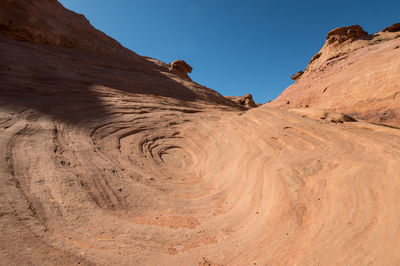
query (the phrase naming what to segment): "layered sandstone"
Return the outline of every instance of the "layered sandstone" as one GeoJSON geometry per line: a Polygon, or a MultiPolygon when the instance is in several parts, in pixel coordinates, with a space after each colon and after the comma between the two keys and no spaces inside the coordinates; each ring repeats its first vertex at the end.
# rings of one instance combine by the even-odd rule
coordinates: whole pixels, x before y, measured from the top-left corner
{"type": "Polygon", "coordinates": [[[368,109],[377,105],[376,99],[385,100],[391,82],[397,81],[398,60],[394,52],[398,41],[391,32],[377,35],[388,41],[348,52],[348,59],[339,60],[340,56],[325,63],[323,53],[295,84],[303,93],[287,92],[274,103],[245,111],[252,102],[248,94],[235,103],[212,90],[191,81],[163,62],[134,54],[94,29],[79,15],[65,9],[55,1],[5,1],[0,3],[3,25],[5,16],[14,23],[1,27],[0,42],[0,238],[0,262],[5,265],[260,265],[396,265],[399,261],[400,134],[398,129],[367,123],[333,110],[336,103],[343,107],[343,96],[337,88],[349,84],[348,92],[363,99],[373,99],[360,105],[368,109]],[[308,86],[324,83],[321,77],[331,82],[323,94],[329,94],[330,101],[318,98],[308,86]],[[66,45],[56,36],[67,36],[74,46],[66,45]],[[331,105],[330,110],[315,108],[318,104],[324,107],[331,105]],[[283,101],[285,108],[271,107],[283,101]],[[289,108],[303,103],[305,108],[289,108]]]}
{"type": "Polygon", "coordinates": [[[104,54],[127,57],[134,61],[138,56],[133,52],[121,46],[118,42],[91,26],[88,20],[82,15],[66,9],[56,0],[26,0],[22,1],[14,0],[2,0],[0,12],[0,33],[7,37],[14,39],[33,43],[44,44],[59,47],[82,50],[104,54]]]}
{"type": "Polygon", "coordinates": [[[400,23],[396,23],[392,25],[383,29],[382,32],[399,32],[400,30],[400,23]]]}
{"type": "MultiPolygon", "coordinates": [[[[300,79],[296,80],[296,83],[289,87],[270,105],[288,108],[295,108],[308,106],[314,108],[327,109],[339,112],[344,112],[355,117],[369,121],[394,126],[400,126],[400,104],[399,100],[400,86],[400,33],[393,30],[385,30],[369,36],[360,26],[350,26],[336,29],[330,32],[323,47],[312,59],[300,79]]],[[[395,25],[389,29],[395,29],[395,25]]]]}
{"type": "Polygon", "coordinates": [[[304,71],[298,71],[298,72],[292,75],[291,78],[293,80],[297,81],[304,73],[304,71]]]}
{"type": "Polygon", "coordinates": [[[255,108],[261,106],[261,104],[257,103],[255,103],[251,94],[247,94],[243,96],[226,96],[228,99],[247,109],[255,108]]]}
{"type": "Polygon", "coordinates": [[[192,67],[183,60],[176,60],[170,63],[170,70],[171,70],[175,72],[181,77],[187,80],[191,80],[187,73],[192,73],[192,67]]]}

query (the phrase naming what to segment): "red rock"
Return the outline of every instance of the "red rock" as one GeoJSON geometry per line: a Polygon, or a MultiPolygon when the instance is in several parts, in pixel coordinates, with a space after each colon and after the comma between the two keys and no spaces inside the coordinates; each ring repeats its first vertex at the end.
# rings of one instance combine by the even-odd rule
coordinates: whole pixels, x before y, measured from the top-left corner
{"type": "Polygon", "coordinates": [[[226,96],[226,97],[239,105],[248,109],[259,107],[262,104],[255,103],[251,94],[247,94],[241,97],[231,96],[226,96]]]}
{"type": "Polygon", "coordinates": [[[319,57],[314,59],[299,80],[272,103],[244,112],[256,104],[250,95],[228,99],[213,90],[190,81],[187,77],[192,68],[183,62],[169,65],[154,59],[137,55],[93,28],[80,16],[49,0],[0,1],[0,216],[1,222],[0,261],[2,265],[313,265],[357,265],[361,264],[398,265],[398,242],[400,208],[399,163],[400,137],[397,129],[359,122],[339,112],[313,109],[315,107],[348,109],[361,115],[376,115],[375,108],[381,108],[382,116],[376,116],[386,124],[396,120],[400,97],[396,87],[399,83],[398,40],[392,32],[379,33],[373,40],[346,41],[339,45],[325,45],[319,57]],[[311,103],[310,108],[293,108],[311,103]]]}
{"type": "Polygon", "coordinates": [[[57,0],[25,0],[21,1],[17,0],[2,0],[0,12],[0,32],[5,36],[18,40],[60,47],[67,48],[73,48],[79,50],[85,50],[90,52],[124,57],[133,60],[137,60],[137,55],[133,52],[125,48],[116,41],[102,32],[95,29],[84,16],[66,9],[57,0]]]}
{"type": "Polygon", "coordinates": [[[367,38],[367,34],[360,26],[341,27],[328,33],[327,40],[315,59],[310,62],[300,79],[296,83],[289,87],[274,101],[270,105],[278,105],[284,107],[288,107],[286,103],[290,101],[290,108],[297,108],[307,105],[317,108],[322,108],[350,114],[358,119],[364,119],[372,122],[383,123],[394,126],[400,126],[400,108],[396,96],[400,89],[398,82],[400,78],[400,59],[396,47],[400,45],[400,40],[395,33],[387,32],[381,32],[367,38]]]}
{"type": "Polygon", "coordinates": [[[300,71],[291,76],[291,79],[296,81],[297,80],[304,74],[304,71],[300,71]]]}
{"type": "Polygon", "coordinates": [[[326,39],[328,44],[332,44],[336,42],[340,44],[348,40],[353,40],[357,38],[364,37],[368,35],[368,33],[363,30],[361,26],[357,25],[351,25],[353,26],[343,27],[337,28],[329,32],[326,39]]]}
{"type": "Polygon", "coordinates": [[[176,73],[181,77],[187,80],[191,80],[189,76],[188,77],[188,73],[191,73],[192,69],[193,68],[189,65],[183,60],[177,60],[170,63],[170,70],[176,73]]]}
{"type": "Polygon", "coordinates": [[[399,32],[400,30],[400,23],[395,23],[397,24],[394,24],[390,26],[383,29],[382,32],[399,32]]]}

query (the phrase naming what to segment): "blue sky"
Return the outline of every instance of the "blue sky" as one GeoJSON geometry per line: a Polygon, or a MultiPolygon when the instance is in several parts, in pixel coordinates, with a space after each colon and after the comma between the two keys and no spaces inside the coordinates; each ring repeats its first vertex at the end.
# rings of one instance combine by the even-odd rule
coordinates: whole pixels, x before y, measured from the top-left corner
{"type": "Polygon", "coordinates": [[[375,33],[387,26],[400,22],[400,1],[370,1],[321,1],[211,0],[60,0],[64,6],[74,11],[85,15],[93,26],[109,35],[126,47],[141,55],[149,56],[168,63],[177,59],[183,59],[193,67],[191,77],[194,81],[218,91],[222,94],[237,96],[251,93],[257,102],[263,103],[277,97],[285,88],[293,83],[289,76],[305,68],[310,58],[321,49],[328,31],[337,27],[358,24],[370,33],[375,33]]]}

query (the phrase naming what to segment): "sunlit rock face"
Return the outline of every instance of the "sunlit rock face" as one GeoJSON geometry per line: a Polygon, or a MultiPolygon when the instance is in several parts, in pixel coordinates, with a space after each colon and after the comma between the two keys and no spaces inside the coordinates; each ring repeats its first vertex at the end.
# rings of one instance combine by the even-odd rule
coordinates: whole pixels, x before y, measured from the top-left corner
{"type": "Polygon", "coordinates": [[[398,39],[395,32],[387,32],[342,44],[336,57],[328,60],[324,51],[295,83],[274,102],[255,108],[251,95],[230,99],[192,81],[176,68],[157,60],[135,54],[91,26],[84,17],[67,10],[55,1],[0,1],[0,189],[1,265],[332,265],[397,265],[399,252],[400,134],[398,129],[369,123],[358,118],[386,105],[386,114],[369,120],[385,117],[384,123],[396,123],[399,94],[394,93],[399,80],[398,39]]]}
{"type": "Polygon", "coordinates": [[[304,107],[323,108],[343,112],[361,119],[377,123],[393,126],[400,126],[399,116],[400,112],[399,97],[400,89],[399,85],[400,77],[400,33],[396,31],[397,23],[380,32],[369,35],[359,26],[342,27],[329,32],[325,43],[321,50],[311,60],[301,77],[296,77],[296,83],[289,87],[270,105],[286,107],[304,107]]]}
{"type": "Polygon", "coordinates": [[[353,41],[357,39],[358,38],[360,38],[368,36],[368,33],[363,30],[360,25],[352,25],[354,26],[336,28],[328,33],[326,42],[328,46],[329,45],[336,44],[340,44],[348,40],[353,41]]]}

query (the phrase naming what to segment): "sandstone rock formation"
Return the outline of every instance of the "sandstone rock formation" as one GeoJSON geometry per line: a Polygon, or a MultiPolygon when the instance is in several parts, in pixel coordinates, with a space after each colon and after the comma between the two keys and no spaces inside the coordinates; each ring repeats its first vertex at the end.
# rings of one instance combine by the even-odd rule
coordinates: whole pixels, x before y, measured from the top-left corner
{"type": "Polygon", "coordinates": [[[394,24],[390,26],[383,29],[382,32],[399,32],[400,30],[400,23],[395,23],[397,24],[394,24]]]}
{"type": "Polygon", "coordinates": [[[290,108],[303,107],[307,105],[313,108],[322,108],[348,114],[357,118],[367,120],[372,122],[394,126],[400,126],[400,107],[397,96],[400,90],[400,58],[399,54],[400,40],[400,33],[387,30],[367,36],[360,26],[351,26],[336,29],[330,32],[325,43],[320,52],[313,57],[300,79],[294,84],[285,90],[270,106],[277,106],[288,107],[286,103],[290,101],[290,108]]]}
{"type": "Polygon", "coordinates": [[[304,71],[298,71],[298,72],[291,76],[291,79],[296,81],[298,79],[304,74],[304,71]]]}
{"type": "MultiPolygon", "coordinates": [[[[0,2],[1,21],[13,20],[0,34],[0,186],[0,260],[3,265],[312,265],[396,265],[399,261],[400,133],[397,129],[350,119],[339,112],[314,108],[317,104],[334,109],[335,104],[367,108],[377,106],[375,98],[387,103],[400,100],[398,94],[387,93],[392,83],[398,84],[398,62],[394,49],[400,39],[391,33],[377,34],[386,41],[348,52],[345,59],[336,58],[322,62],[308,69],[295,85],[304,95],[287,92],[275,102],[244,112],[242,107],[212,90],[178,75],[165,63],[130,52],[111,39],[93,29],[81,16],[67,10],[55,1],[6,1],[0,2]],[[56,40],[65,35],[73,42],[72,48],[56,40]],[[285,108],[289,98],[290,107],[310,102],[310,108],[285,108]],[[316,97],[314,90],[329,96],[328,100],[316,97]],[[361,98],[352,101],[344,101],[348,96],[361,98]],[[65,30],[77,26],[76,32],[65,30]]],[[[387,117],[398,115],[387,111],[387,117]]]]}
{"type": "Polygon", "coordinates": [[[188,73],[191,73],[192,69],[193,68],[189,65],[183,60],[177,60],[170,63],[170,69],[171,71],[175,71],[178,75],[187,80],[191,80],[189,76],[188,77],[188,73]]]}
{"type": "Polygon", "coordinates": [[[0,33],[10,38],[27,42],[43,44],[66,48],[72,48],[94,52],[96,53],[117,55],[134,60],[138,57],[135,53],[121,46],[118,42],[92,27],[89,22],[84,16],[66,9],[56,0],[27,0],[23,1],[13,0],[2,0],[0,12],[0,33]]]}
{"type": "Polygon", "coordinates": [[[329,32],[327,36],[326,41],[328,45],[333,44],[340,44],[348,40],[353,41],[360,38],[365,37],[369,34],[363,30],[359,25],[354,25],[347,27],[343,27],[337,28],[329,32]]]}
{"type": "Polygon", "coordinates": [[[247,109],[249,109],[261,106],[261,104],[255,103],[251,94],[247,94],[241,97],[239,95],[238,97],[234,96],[226,96],[228,99],[247,109]]]}

